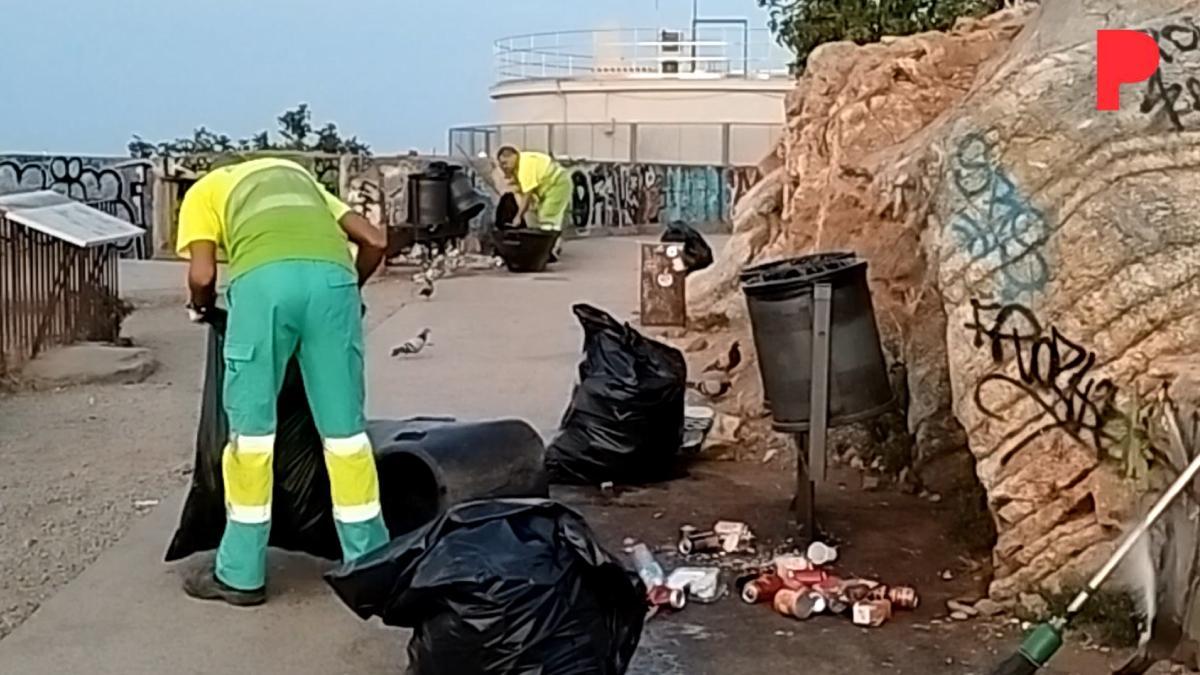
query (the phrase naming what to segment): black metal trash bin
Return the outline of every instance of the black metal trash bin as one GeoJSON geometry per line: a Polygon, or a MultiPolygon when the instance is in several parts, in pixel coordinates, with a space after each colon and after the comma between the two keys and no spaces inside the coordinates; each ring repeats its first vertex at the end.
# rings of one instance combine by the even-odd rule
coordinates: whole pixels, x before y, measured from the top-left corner
{"type": "Polygon", "coordinates": [[[830,283],[832,290],[830,332],[828,425],[833,427],[875,417],[891,407],[894,401],[874,315],[867,277],[867,262],[848,252],[832,252],[770,262],[745,269],[739,277],[747,302],[765,395],[777,431],[799,433],[809,430],[813,343],[813,289],[817,283],[830,283]]]}

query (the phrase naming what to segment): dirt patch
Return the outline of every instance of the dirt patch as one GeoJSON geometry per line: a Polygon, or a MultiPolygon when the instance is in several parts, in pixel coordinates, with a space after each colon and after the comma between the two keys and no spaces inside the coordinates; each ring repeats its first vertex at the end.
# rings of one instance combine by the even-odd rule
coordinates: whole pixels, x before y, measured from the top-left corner
{"type": "Polygon", "coordinates": [[[0,473],[0,503],[4,503],[4,518],[0,518],[0,565],[0,638],[9,633],[60,587],[64,586],[126,532],[131,522],[187,481],[198,404],[200,364],[194,359],[203,353],[204,330],[189,323],[178,307],[145,309],[128,318],[124,332],[138,344],[154,352],[162,364],[158,371],[139,384],[86,385],[73,388],[23,392],[0,397],[0,458],[6,470],[0,473]]]}

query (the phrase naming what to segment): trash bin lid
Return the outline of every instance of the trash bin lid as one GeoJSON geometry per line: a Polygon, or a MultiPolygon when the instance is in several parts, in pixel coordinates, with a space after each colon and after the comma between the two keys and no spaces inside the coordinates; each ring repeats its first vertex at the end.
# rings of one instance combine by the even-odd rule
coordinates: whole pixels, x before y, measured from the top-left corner
{"type": "Polygon", "coordinates": [[[865,265],[866,261],[858,259],[855,252],[826,252],[773,261],[746,268],[739,276],[744,291],[775,289],[782,286],[807,286],[845,272],[860,265],[865,265]]]}

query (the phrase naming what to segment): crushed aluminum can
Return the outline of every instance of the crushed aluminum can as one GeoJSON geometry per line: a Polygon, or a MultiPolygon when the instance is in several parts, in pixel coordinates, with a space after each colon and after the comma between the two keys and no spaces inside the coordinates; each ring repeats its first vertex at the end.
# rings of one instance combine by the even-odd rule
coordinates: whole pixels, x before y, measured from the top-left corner
{"type": "Polygon", "coordinates": [[[720,550],[722,541],[720,537],[713,530],[703,531],[689,525],[680,527],[680,537],[677,548],[680,553],[685,556],[697,553],[702,553],[720,550]]]}
{"type": "Polygon", "coordinates": [[[920,598],[915,588],[904,586],[891,587],[888,593],[888,598],[895,608],[905,610],[914,610],[918,608],[920,604],[920,598]]]}
{"type": "Polygon", "coordinates": [[[853,605],[852,616],[853,623],[860,626],[875,627],[881,626],[892,617],[892,606],[889,600],[867,600],[858,602],[853,605]]]}
{"type": "Polygon", "coordinates": [[[783,581],[777,574],[765,573],[746,583],[742,589],[741,596],[742,600],[749,604],[753,604],[773,602],[777,593],[785,587],[783,581]]]}
{"type": "Polygon", "coordinates": [[[685,591],[681,589],[673,589],[663,585],[654,587],[648,590],[647,595],[647,599],[650,605],[655,609],[660,609],[664,607],[669,607],[675,610],[682,610],[687,604],[686,600],[687,596],[685,591]]]}
{"type": "Polygon", "coordinates": [[[869,580],[854,579],[843,582],[842,587],[842,596],[846,598],[849,602],[853,603],[869,599],[876,588],[881,585],[877,582],[869,580]]]}
{"type": "Polygon", "coordinates": [[[786,578],[795,572],[813,570],[814,566],[806,557],[797,555],[787,555],[776,557],[773,562],[776,574],[782,578],[786,578]]]}
{"type": "Polygon", "coordinates": [[[785,586],[792,589],[811,588],[823,583],[827,581],[830,577],[828,573],[822,570],[816,569],[810,569],[808,570],[793,570],[789,574],[780,576],[785,586]]]}
{"type": "Polygon", "coordinates": [[[734,553],[749,550],[755,538],[751,529],[746,523],[738,521],[719,521],[713,525],[713,531],[720,539],[720,548],[727,553],[734,553]]]}
{"type": "Polygon", "coordinates": [[[802,620],[806,620],[817,614],[824,612],[828,608],[825,598],[818,593],[811,591],[800,591],[788,589],[782,589],[776,593],[773,603],[774,608],[780,615],[802,620]]]}

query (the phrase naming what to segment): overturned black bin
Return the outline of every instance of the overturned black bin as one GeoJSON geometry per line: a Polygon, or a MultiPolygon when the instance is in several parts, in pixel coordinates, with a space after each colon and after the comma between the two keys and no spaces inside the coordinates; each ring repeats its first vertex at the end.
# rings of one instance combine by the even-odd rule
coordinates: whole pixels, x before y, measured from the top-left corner
{"type": "Polygon", "coordinates": [[[868,263],[851,252],[830,252],[770,262],[745,269],[740,278],[749,311],[764,390],[776,431],[795,433],[809,431],[813,366],[814,288],[827,283],[831,291],[830,310],[828,425],[832,427],[869,419],[887,411],[893,404],[893,394],[875,320],[867,276],[868,263]]]}

